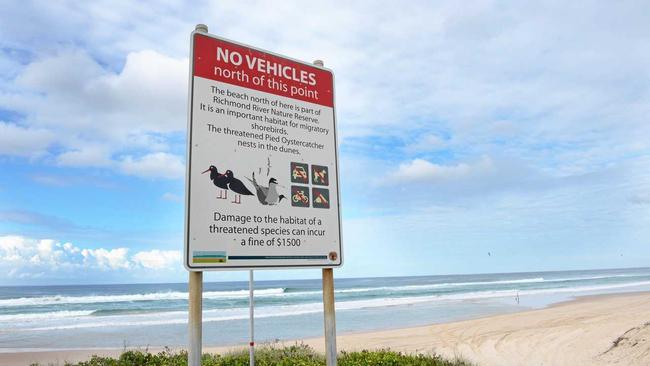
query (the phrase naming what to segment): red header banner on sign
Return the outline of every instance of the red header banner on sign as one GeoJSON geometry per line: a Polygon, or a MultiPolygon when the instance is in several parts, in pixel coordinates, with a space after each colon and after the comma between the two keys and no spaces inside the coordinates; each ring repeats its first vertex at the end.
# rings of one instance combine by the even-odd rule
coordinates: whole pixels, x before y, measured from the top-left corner
{"type": "Polygon", "coordinates": [[[333,77],[330,71],[233,43],[194,33],[194,66],[193,75],[217,81],[313,103],[333,108],[333,77]]]}

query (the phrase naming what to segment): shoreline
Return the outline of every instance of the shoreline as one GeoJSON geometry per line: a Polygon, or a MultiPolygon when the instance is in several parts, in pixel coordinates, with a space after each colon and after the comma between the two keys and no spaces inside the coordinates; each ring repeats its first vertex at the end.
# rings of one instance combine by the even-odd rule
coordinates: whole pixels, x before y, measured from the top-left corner
{"type": "MultiPolygon", "coordinates": [[[[363,332],[344,333],[337,337],[338,351],[386,348],[409,353],[437,353],[447,358],[462,357],[479,365],[512,365],[535,364],[570,365],[593,365],[617,363],[628,365],[650,365],[650,342],[635,341],[628,344],[623,341],[637,337],[641,340],[646,339],[650,332],[650,291],[580,296],[570,300],[552,304],[543,308],[423,326],[363,332]],[[612,347],[616,339],[623,339],[616,347],[612,347]]],[[[93,355],[117,357],[125,348],[84,348],[60,350],[29,350],[13,352],[0,352],[0,364],[8,366],[28,365],[34,361],[44,365],[87,360],[93,355]]],[[[318,351],[323,351],[323,339],[321,337],[271,343],[280,346],[301,342],[311,346],[318,351]]],[[[221,353],[245,347],[232,345],[228,346],[204,346],[204,352],[221,353]]],[[[155,353],[162,351],[164,346],[126,348],[138,350],[148,350],[155,353]]],[[[184,347],[168,347],[174,352],[184,347]]]]}

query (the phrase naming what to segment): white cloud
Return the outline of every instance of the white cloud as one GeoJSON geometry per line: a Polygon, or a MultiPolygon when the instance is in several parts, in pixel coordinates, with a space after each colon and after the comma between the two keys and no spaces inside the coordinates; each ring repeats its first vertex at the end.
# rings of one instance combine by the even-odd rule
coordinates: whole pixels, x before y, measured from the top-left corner
{"type": "Polygon", "coordinates": [[[422,158],[409,159],[400,163],[385,164],[381,162],[362,160],[342,166],[342,174],[352,169],[361,178],[355,177],[345,178],[346,196],[352,196],[359,202],[363,203],[362,208],[370,213],[392,212],[431,206],[480,206],[487,197],[506,197],[523,193],[534,196],[561,186],[579,185],[580,177],[555,177],[534,169],[520,160],[501,157],[484,156],[478,159],[438,163],[422,158]]]}
{"type": "Polygon", "coordinates": [[[447,141],[439,136],[435,134],[427,134],[420,137],[413,143],[407,145],[405,149],[409,152],[436,151],[445,148],[447,145],[447,141]]]}
{"type": "Polygon", "coordinates": [[[23,127],[13,124],[0,121],[0,155],[11,155],[29,157],[37,157],[46,153],[48,148],[55,140],[55,135],[53,132],[39,128],[31,128],[23,127]]]}
{"type": "Polygon", "coordinates": [[[471,175],[482,175],[493,172],[495,168],[493,161],[489,158],[485,157],[480,160],[472,164],[460,163],[453,165],[443,165],[435,164],[423,159],[416,159],[399,165],[397,172],[392,176],[396,179],[410,181],[437,181],[453,179],[461,179],[471,175]]]}
{"type": "Polygon", "coordinates": [[[166,135],[180,133],[185,129],[186,121],[185,111],[187,83],[187,59],[175,59],[150,50],[129,53],[121,70],[115,73],[95,60],[86,52],[79,50],[61,50],[54,55],[44,57],[27,65],[16,79],[13,92],[0,93],[0,106],[24,115],[28,128],[0,122],[0,154],[26,156],[42,155],[51,145],[56,144],[55,161],[62,166],[111,168],[138,176],[176,178],[182,176],[176,173],[181,158],[165,151],[170,147],[166,135]],[[147,170],[146,165],[161,159],[171,163],[171,173],[155,173],[147,170]],[[130,153],[124,159],[118,159],[126,152],[130,153]]]}
{"type": "Polygon", "coordinates": [[[93,259],[98,267],[102,269],[125,269],[129,268],[130,264],[127,258],[128,248],[117,248],[108,250],[103,248],[97,249],[84,249],[80,251],[85,260],[93,259]]]}
{"type": "Polygon", "coordinates": [[[45,274],[56,276],[70,276],[81,271],[90,271],[94,270],[102,272],[129,271],[136,271],[146,269],[175,270],[181,268],[180,260],[181,256],[180,251],[161,250],[155,249],[137,252],[129,256],[129,249],[124,247],[110,248],[82,248],[68,242],[61,242],[50,239],[37,239],[16,235],[0,236],[0,269],[6,268],[11,271],[8,276],[15,278],[30,278],[39,277],[45,274]]]}
{"type": "Polygon", "coordinates": [[[0,257],[3,261],[14,262],[18,261],[25,257],[25,255],[28,249],[27,244],[23,238],[18,236],[4,236],[0,242],[0,250],[2,250],[2,254],[0,257]]]}
{"type": "Polygon", "coordinates": [[[103,146],[86,146],[79,150],[70,150],[62,153],[57,156],[57,163],[62,166],[83,167],[104,167],[111,166],[113,163],[110,158],[109,153],[103,146]]]}
{"type": "Polygon", "coordinates": [[[139,252],[132,257],[132,261],[140,265],[145,268],[152,269],[161,269],[168,268],[171,266],[180,264],[182,256],[179,251],[171,251],[169,250],[165,251],[154,249],[155,250],[139,252]]]}
{"type": "Polygon", "coordinates": [[[146,155],[139,158],[134,158],[126,155],[120,163],[120,167],[121,171],[127,174],[142,177],[147,177],[152,178],[156,177],[172,179],[184,177],[185,171],[185,167],[182,159],[175,155],[167,153],[159,152],[146,155]]]}
{"type": "Polygon", "coordinates": [[[30,116],[33,124],[67,130],[84,139],[96,137],[109,138],[117,142],[133,133],[181,131],[185,126],[185,108],[187,89],[187,59],[175,59],[150,50],[145,50],[129,53],[121,72],[114,72],[103,67],[86,52],[79,50],[62,50],[58,54],[41,59],[28,65],[16,80],[16,84],[25,90],[26,94],[16,93],[4,98],[5,103],[30,116]],[[41,102],[40,108],[33,108],[34,97],[41,102]]]}
{"type": "Polygon", "coordinates": [[[416,2],[407,7],[388,1],[370,7],[363,3],[322,2],[307,5],[297,0],[276,4],[229,2],[198,2],[188,9],[181,3],[160,4],[154,8],[140,4],[115,4],[101,1],[92,5],[60,4],[45,8],[7,7],[0,18],[12,46],[34,47],[36,60],[29,59],[28,67],[11,66],[11,75],[19,75],[0,97],[2,107],[24,113],[29,127],[56,128],[57,141],[69,152],[87,155],[94,151],[87,146],[106,145],[110,153],[97,159],[78,157],[69,162],[114,160],[125,154],[141,155],[164,151],[173,143],[166,134],[182,131],[185,123],[188,35],[197,16],[220,21],[210,25],[212,32],[309,61],[320,57],[336,72],[339,127],[344,145],[352,137],[401,135],[406,144],[416,141],[406,152],[414,155],[438,144],[434,137],[418,142],[414,135],[434,136],[442,130],[449,139],[445,148],[474,158],[499,152],[518,157],[544,170],[546,164],[567,172],[594,171],[604,162],[648,151],[648,83],[645,61],[650,53],[646,22],[647,4],[634,2],[621,6],[586,4],[543,3],[533,9],[525,4],[510,4],[505,8],[489,2],[466,7],[453,2],[416,2]],[[49,24],[48,31],[17,20],[26,16],[25,11],[40,24],[49,24]],[[64,48],[60,45],[82,44],[85,50],[64,48]],[[610,19],[626,19],[613,25],[610,19]],[[302,17],[305,12],[319,16],[302,17]],[[36,102],[43,108],[30,108],[36,102]],[[268,16],[280,12],[284,17],[268,16]],[[128,149],[142,149],[137,154],[128,149]]]}
{"type": "Polygon", "coordinates": [[[79,253],[80,251],[81,250],[70,243],[66,243],[63,245],[63,249],[68,252],[73,253],[79,253]]]}
{"type": "MultiPolygon", "coordinates": [[[[516,3],[503,8],[491,2],[472,5],[471,9],[453,2],[417,2],[406,8],[396,3],[385,2],[370,8],[363,4],[320,3],[310,5],[310,10],[319,14],[319,19],[337,19],[333,25],[305,18],[288,26],[264,19],[269,8],[255,4],[250,6],[213,4],[213,12],[247,14],[219,24],[219,29],[229,36],[306,59],[321,58],[336,71],[338,109],[343,145],[349,144],[350,137],[396,136],[409,144],[413,135],[443,133],[452,139],[451,151],[473,158],[499,153],[518,157],[541,169],[551,165],[566,172],[585,172],[597,170],[602,162],[650,151],[650,142],[645,138],[650,132],[646,119],[648,112],[648,74],[643,60],[650,56],[650,47],[644,40],[649,34],[642,14],[648,11],[647,4],[632,3],[622,7],[545,3],[534,9],[516,3]],[[571,154],[589,149],[589,155],[575,160],[571,154]],[[611,25],[611,18],[627,20],[623,24],[611,25]],[[298,42],[312,38],[315,42],[298,42]]],[[[280,9],[288,15],[305,9],[290,3],[280,9]]],[[[364,143],[371,149],[376,141],[369,137],[364,143]]],[[[424,145],[405,152],[418,153],[424,145]]]]}
{"type": "Polygon", "coordinates": [[[183,201],[183,197],[179,195],[169,192],[165,192],[162,196],[161,198],[166,201],[175,202],[181,202],[183,201]]]}
{"type": "MultiPolygon", "coordinates": [[[[104,73],[103,69],[90,57],[84,52],[80,50],[62,50],[59,54],[51,57],[46,57],[27,65],[23,71],[16,80],[16,84],[29,90],[47,93],[51,98],[66,102],[68,98],[73,97],[78,93],[84,92],[83,87],[86,83],[100,76],[104,73]]],[[[63,116],[59,116],[58,121],[43,121],[43,123],[67,123],[61,120],[63,116]]],[[[65,119],[71,118],[73,121],[75,116],[66,115],[65,119]]],[[[78,109],[88,107],[82,104],[77,106],[78,109]]],[[[25,99],[20,101],[27,102],[25,99]]]]}

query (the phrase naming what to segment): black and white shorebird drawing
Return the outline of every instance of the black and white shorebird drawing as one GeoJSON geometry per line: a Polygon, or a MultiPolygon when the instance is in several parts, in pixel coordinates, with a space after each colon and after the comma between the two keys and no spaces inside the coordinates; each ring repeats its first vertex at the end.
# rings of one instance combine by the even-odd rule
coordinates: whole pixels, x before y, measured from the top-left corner
{"type": "Polygon", "coordinates": [[[241,204],[241,195],[254,195],[244,184],[241,180],[235,178],[233,173],[231,170],[227,170],[223,175],[227,178],[227,183],[228,189],[236,193],[235,200],[231,202],[233,203],[241,204]]]}
{"type": "Polygon", "coordinates": [[[270,178],[267,187],[261,185],[256,182],[254,171],[252,174],[252,179],[247,178],[255,187],[258,200],[262,205],[274,205],[286,198],[284,195],[278,194],[277,189],[278,184],[276,178],[270,178]]]}
{"type": "Polygon", "coordinates": [[[204,174],[210,171],[210,179],[216,187],[220,188],[219,193],[218,199],[227,199],[228,185],[228,177],[224,174],[220,174],[217,169],[215,165],[211,165],[208,169],[201,173],[204,174]]]}

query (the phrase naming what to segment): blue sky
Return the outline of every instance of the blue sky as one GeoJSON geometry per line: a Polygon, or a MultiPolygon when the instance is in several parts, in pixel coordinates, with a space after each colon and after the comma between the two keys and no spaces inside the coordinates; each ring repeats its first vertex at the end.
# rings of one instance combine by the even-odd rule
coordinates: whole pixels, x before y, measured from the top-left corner
{"type": "MultiPolygon", "coordinates": [[[[644,2],[544,2],[533,4],[494,1],[464,2],[363,2],[283,3],[222,1],[166,2],[95,1],[29,2],[6,2],[0,16],[0,257],[1,284],[80,283],[186,281],[187,275],[181,264],[189,34],[197,23],[207,23],[212,33],[308,61],[321,58],[335,72],[346,265],[335,275],[345,277],[524,271],[647,266],[650,261],[650,53],[649,5],[644,2]]],[[[259,272],[257,279],[319,277],[316,270],[259,272]]],[[[243,272],[208,273],[206,280],[245,279],[243,272]]]]}

